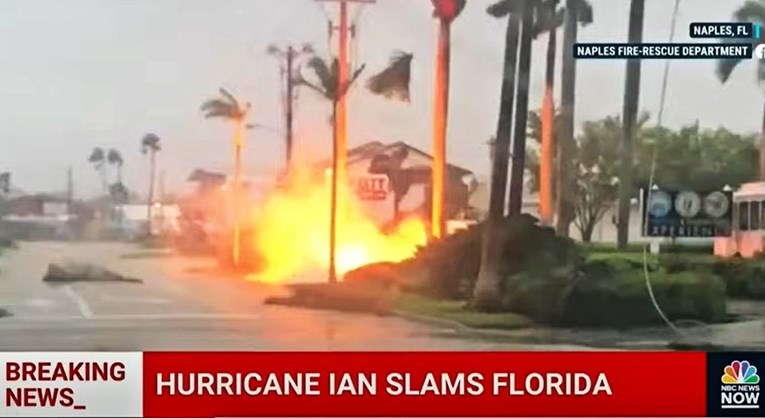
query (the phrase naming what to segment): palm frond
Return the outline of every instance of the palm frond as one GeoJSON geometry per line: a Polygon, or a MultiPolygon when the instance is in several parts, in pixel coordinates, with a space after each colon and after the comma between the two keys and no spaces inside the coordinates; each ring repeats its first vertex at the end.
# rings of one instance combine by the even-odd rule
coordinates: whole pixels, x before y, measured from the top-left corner
{"type": "Polygon", "coordinates": [[[101,163],[103,162],[105,158],[105,154],[103,149],[99,147],[95,147],[91,152],[90,156],[88,158],[88,162],[93,163],[101,163]]]}
{"type": "Polygon", "coordinates": [[[154,151],[158,151],[161,149],[160,144],[160,138],[156,134],[150,133],[144,136],[141,141],[141,152],[145,154],[146,153],[151,150],[154,151]]]}
{"type": "Polygon", "coordinates": [[[241,108],[240,107],[238,100],[226,89],[224,88],[220,88],[219,91],[229,103],[233,107],[237,109],[241,108]]]}
{"type": "Polygon", "coordinates": [[[585,26],[593,22],[594,18],[594,14],[592,4],[587,0],[574,0],[573,3],[575,6],[577,19],[578,23],[579,23],[585,26]]]}
{"type": "Polygon", "coordinates": [[[723,83],[726,83],[733,71],[742,60],[724,59],[726,60],[718,60],[716,69],[716,73],[720,81],[723,83]]]}
{"type": "Polygon", "coordinates": [[[323,86],[325,91],[333,90],[333,88],[326,88],[337,83],[337,70],[335,66],[337,65],[337,60],[335,59],[332,64],[332,69],[323,58],[313,56],[308,63],[308,67],[311,68],[322,86],[323,86]]]}
{"type": "Polygon", "coordinates": [[[212,99],[203,103],[201,109],[204,113],[206,118],[213,118],[218,117],[234,119],[240,114],[239,110],[232,104],[219,99],[212,99]]]}
{"type": "Polygon", "coordinates": [[[343,87],[339,92],[338,97],[344,96],[350,88],[355,82],[359,77],[365,68],[367,64],[362,64],[358,69],[357,68],[343,87]]]}
{"type": "Polygon", "coordinates": [[[121,165],[125,162],[121,154],[118,150],[114,149],[110,149],[107,154],[107,161],[111,164],[117,165],[121,165]]]}
{"type": "Polygon", "coordinates": [[[762,1],[750,0],[746,0],[743,5],[734,12],[733,17],[735,20],[743,22],[756,22],[765,23],[765,5],[762,1]]]}
{"type": "Polygon", "coordinates": [[[409,102],[410,98],[411,64],[413,58],[412,54],[399,51],[393,55],[387,67],[383,70],[370,78],[367,82],[367,87],[372,93],[383,96],[388,99],[394,99],[409,102]]]}
{"type": "Polygon", "coordinates": [[[487,13],[493,17],[498,18],[504,17],[512,13],[518,12],[523,5],[523,0],[500,0],[499,1],[491,5],[487,9],[487,13]]]}
{"type": "Polygon", "coordinates": [[[563,13],[563,8],[559,9],[558,6],[559,0],[545,0],[541,3],[537,4],[535,11],[535,20],[532,34],[532,38],[536,39],[540,35],[545,32],[555,30],[564,23],[562,18],[559,21],[559,15],[562,17],[563,13]]]}

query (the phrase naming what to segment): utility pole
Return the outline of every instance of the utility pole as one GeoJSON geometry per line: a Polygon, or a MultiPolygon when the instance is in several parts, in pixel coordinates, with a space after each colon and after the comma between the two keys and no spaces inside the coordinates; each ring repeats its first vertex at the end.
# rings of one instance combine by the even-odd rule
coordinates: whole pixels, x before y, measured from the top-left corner
{"type": "MultiPolygon", "coordinates": [[[[352,28],[349,24],[348,9],[348,4],[374,4],[377,0],[315,0],[319,2],[330,2],[339,3],[339,27],[332,26],[332,29],[336,29],[339,33],[338,58],[339,63],[338,76],[338,86],[345,86],[348,82],[350,70],[349,51],[349,39],[352,28]]],[[[338,155],[337,158],[337,177],[340,184],[347,185],[346,173],[347,163],[347,116],[346,95],[341,95],[337,103],[336,123],[338,155]]]]}
{"type": "Polygon", "coordinates": [[[286,91],[284,99],[285,125],[285,159],[286,171],[288,171],[291,165],[293,153],[294,135],[293,124],[295,96],[295,83],[299,78],[299,68],[296,64],[296,61],[301,55],[314,53],[313,49],[310,44],[305,44],[299,49],[289,44],[285,50],[273,45],[269,46],[267,52],[271,55],[277,58],[280,62],[282,74],[285,80],[285,89],[286,91]]]}

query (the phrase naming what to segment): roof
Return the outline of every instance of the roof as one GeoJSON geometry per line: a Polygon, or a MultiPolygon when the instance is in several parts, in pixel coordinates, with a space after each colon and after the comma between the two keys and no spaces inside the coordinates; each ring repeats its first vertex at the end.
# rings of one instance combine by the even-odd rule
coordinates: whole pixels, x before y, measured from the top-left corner
{"type": "MultiPolygon", "coordinates": [[[[372,141],[350,149],[347,152],[348,160],[348,164],[352,164],[364,160],[371,159],[380,154],[387,154],[392,152],[401,148],[407,149],[410,153],[414,153],[431,160],[432,156],[420,149],[406,143],[402,141],[398,141],[387,145],[377,141],[372,141]]],[[[473,171],[457,166],[451,164],[447,164],[449,170],[460,177],[473,175],[473,171]]],[[[329,166],[332,161],[328,158],[320,161],[317,165],[324,166],[329,166]]]]}

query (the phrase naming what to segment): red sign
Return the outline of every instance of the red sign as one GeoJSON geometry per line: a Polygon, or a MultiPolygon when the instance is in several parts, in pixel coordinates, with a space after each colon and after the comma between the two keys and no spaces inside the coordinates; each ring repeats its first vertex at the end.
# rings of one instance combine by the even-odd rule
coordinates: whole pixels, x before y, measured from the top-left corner
{"type": "Polygon", "coordinates": [[[356,192],[359,198],[363,200],[373,200],[371,201],[384,200],[387,198],[389,188],[388,177],[384,175],[369,175],[359,178],[357,181],[356,188],[356,192]]]}

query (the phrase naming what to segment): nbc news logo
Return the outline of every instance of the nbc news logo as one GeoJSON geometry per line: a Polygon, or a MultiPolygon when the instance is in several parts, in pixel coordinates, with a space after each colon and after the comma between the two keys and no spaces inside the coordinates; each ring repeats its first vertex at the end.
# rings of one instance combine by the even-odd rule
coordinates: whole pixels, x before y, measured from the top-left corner
{"type": "Polygon", "coordinates": [[[760,385],[759,387],[760,378],[757,373],[757,367],[751,364],[747,361],[740,361],[736,360],[724,368],[724,373],[721,378],[721,408],[726,409],[758,409],[759,405],[760,385]]]}

